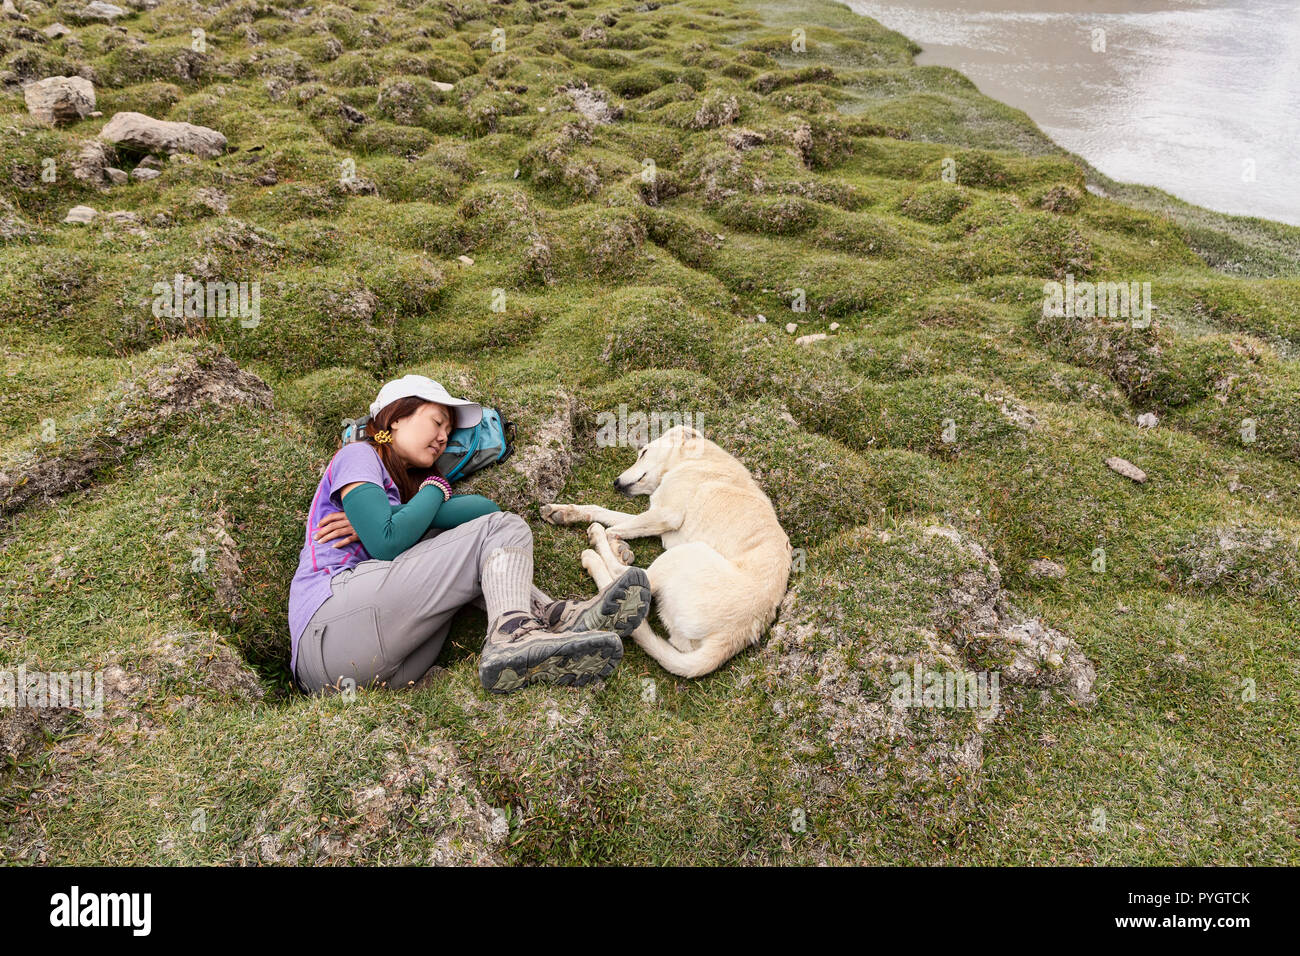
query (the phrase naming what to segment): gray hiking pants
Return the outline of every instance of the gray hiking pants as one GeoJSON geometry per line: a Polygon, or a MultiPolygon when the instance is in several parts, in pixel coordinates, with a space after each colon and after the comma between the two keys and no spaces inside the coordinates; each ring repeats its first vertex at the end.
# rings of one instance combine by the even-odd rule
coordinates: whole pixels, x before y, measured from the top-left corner
{"type": "Polygon", "coordinates": [[[317,610],[300,637],[295,676],[300,689],[309,693],[381,682],[394,689],[417,681],[431,667],[441,651],[456,611],[470,602],[485,608],[481,587],[481,568],[486,557],[498,547],[533,548],[532,530],[521,516],[508,512],[492,512],[450,529],[432,529],[418,542],[391,561],[369,559],[331,577],[331,595],[317,610]]]}

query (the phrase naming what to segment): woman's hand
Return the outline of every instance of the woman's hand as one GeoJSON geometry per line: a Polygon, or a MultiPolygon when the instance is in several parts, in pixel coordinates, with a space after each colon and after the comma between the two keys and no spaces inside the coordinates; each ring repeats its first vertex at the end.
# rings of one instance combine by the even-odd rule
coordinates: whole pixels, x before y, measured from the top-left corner
{"type": "Polygon", "coordinates": [[[323,543],[338,538],[343,539],[332,545],[335,548],[341,548],[360,540],[355,532],[345,513],[340,511],[328,515],[322,519],[313,540],[323,543]]]}

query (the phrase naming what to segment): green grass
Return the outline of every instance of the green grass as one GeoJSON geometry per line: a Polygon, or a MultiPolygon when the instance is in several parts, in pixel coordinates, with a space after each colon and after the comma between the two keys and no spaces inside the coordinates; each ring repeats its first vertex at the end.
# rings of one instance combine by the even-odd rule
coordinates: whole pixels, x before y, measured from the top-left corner
{"type": "MultiPolygon", "coordinates": [[[[21,863],[840,863],[1295,864],[1300,466],[1300,229],[1200,210],[1155,190],[1110,182],[952,70],[913,66],[914,44],[837,4],[683,0],[642,6],[599,0],[324,5],[234,3],[210,15],[166,0],[111,26],[76,27],[81,43],[24,37],[57,18],[52,10],[0,24],[0,67],[22,82],[59,72],[93,74],[102,117],[50,130],[27,115],[20,94],[0,95],[1,500],[0,669],[106,671],[105,716],[0,711],[0,856],[21,863]],[[698,681],[674,679],[630,642],[622,666],[601,686],[488,696],[476,679],[485,616],[472,606],[458,614],[435,676],[422,690],[308,701],[289,690],[286,608],[308,501],[343,419],[362,412],[383,380],[416,370],[506,412],[540,471],[488,468],[464,484],[530,520],[538,585],[555,596],[589,595],[581,531],[542,524],[536,507],[548,499],[628,506],[610,487],[633,453],[596,443],[600,412],[683,412],[752,471],[798,551],[788,599],[765,643],[698,681]],[[989,616],[994,598],[1053,629],[1096,670],[1090,706],[1064,700],[1052,663],[1005,684],[1002,716],[983,726],[966,710],[907,710],[883,733],[892,673],[912,667],[1011,674],[1005,635],[989,616]],[[100,189],[72,174],[81,147],[119,109],[213,126],[230,139],[220,159],[164,162],[160,178],[100,189]],[[153,285],[175,276],[261,283],[261,322],[152,314],[153,285]],[[1043,284],[1150,281],[1155,322],[1042,315],[1043,284]],[[174,399],[166,383],[197,368],[213,374],[213,391],[174,399]],[[225,357],[270,385],[271,405],[238,388],[225,357]],[[568,89],[586,86],[616,120],[585,119],[568,89]],[[1150,476],[1139,486],[1105,466],[1117,455],[1150,476]],[[61,223],[77,203],[102,212],[90,227],[61,223]],[[1029,573],[1041,557],[1066,569],[1059,579],[1029,573]]],[[[662,553],[658,539],[633,542],[641,566],[662,553]]]]}

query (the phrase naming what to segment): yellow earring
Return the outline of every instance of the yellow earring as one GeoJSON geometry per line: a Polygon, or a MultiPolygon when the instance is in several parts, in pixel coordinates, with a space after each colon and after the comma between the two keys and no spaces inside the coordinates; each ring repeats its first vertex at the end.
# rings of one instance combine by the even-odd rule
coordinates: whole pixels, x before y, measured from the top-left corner
{"type": "Polygon", "coordinates": [[[376,443],[391,443],[391,435],[389,430],[385,429],[376,432],[372,437],[376,443]]]}

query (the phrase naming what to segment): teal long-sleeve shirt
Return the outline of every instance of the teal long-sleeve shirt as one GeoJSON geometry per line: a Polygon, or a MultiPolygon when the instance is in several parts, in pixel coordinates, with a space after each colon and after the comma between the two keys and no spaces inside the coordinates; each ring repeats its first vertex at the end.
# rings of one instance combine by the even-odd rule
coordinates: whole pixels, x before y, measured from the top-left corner
{"type": "Polygon", "coordinates": [[[497,504],[484,496],[474,494],[456,495],[445,501],[441,489],[431,485],[422,487],[407,503],[392,506],[384,489],[371,482],[364,482],[344,496],[342,502],[344,511],[366,552],[374,559],[392,560],[420,540],[431,527],[449,529],[480,516],[501,510],[497,504]]]}

